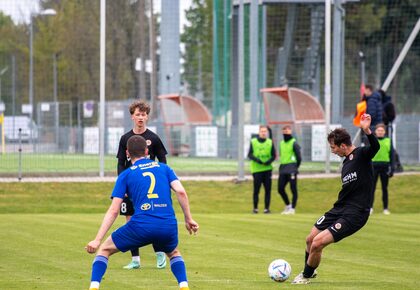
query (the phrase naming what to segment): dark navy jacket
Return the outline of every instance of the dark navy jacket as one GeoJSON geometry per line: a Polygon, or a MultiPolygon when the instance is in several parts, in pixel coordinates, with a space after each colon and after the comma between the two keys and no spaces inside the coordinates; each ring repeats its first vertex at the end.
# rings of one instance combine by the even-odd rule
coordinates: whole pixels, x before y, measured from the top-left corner
{"type": "Polygon", "coordinates": [[[383,122],[382,117],[382,101],[381,96],[379,92],[375,91],[376,92],[373,92],[371,96],[367,97],[365,95],[365,99],[367,103],[367,108],[366,113],[370,115],[371,115],[371,128],[373,128],[378,124],[383,122]]]}

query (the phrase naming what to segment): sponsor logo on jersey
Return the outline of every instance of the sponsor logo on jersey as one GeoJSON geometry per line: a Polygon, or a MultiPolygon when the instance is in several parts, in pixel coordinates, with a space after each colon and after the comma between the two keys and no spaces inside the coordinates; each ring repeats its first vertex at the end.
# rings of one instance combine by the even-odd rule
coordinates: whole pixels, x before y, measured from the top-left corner
{"type": "Polygon", "coordinates": [[[357,180],[357,172],[353,172],[348,174],[342,178],[342,184],[346,184],[357,180]]]}
{"type": "Polygon", "coordinates": [[[167,204],[154,204],[155,209],[157,207],[161,207],[162,208],[167,207],[167,204]]]}
{"type": "Polygon", "coordinates": [[[156,167],[160,167],[158,163],[159,162],[154,161],[151,161],[151,162],[143,164],[139,164],[139,168],[142,170],[151,168],[156,167]]]}
{"type": "Polygon", "coordinates": [[[338,230],[340,230],[342,226],[341,223],[336,223],[334,227],[338,230]]]}
{"type": "Polygon", "coordinates": [[[134,165],[130,167],[131,170],[135,170],[138,166],[136,165],[134,165]]]}
{"type": "Polygon", "coordinates": [[[151,204],[147,203],[145,203],[141,205],[140,209],[144,211],[149,210],[151,208],[151,204]]]}

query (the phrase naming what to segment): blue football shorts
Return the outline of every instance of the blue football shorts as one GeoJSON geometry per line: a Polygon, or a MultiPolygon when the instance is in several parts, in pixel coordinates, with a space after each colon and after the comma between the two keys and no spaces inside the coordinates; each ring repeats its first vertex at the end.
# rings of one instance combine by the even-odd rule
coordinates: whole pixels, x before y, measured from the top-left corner
{"type": "Polygon", "coordinates": [[[176,224],[172,225],[168,225],[156,224],[158,225],[138,223],[130,221],[123,226],[119,228],[112,233],[112,239],[118,250],[122,252],[152,244],[155,252],[161,252],[170,253],[178,246],[178,229],[176,224]]]}

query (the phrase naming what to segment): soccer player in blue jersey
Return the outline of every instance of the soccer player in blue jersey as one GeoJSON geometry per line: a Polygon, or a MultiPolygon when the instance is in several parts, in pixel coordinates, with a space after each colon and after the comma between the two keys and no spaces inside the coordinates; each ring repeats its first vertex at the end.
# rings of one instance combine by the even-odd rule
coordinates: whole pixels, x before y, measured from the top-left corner
{"type": "Polygon", "coordinates": [[[171,188],[174,190],[184,215],[186,229],[192,234],[198,232],[199,226],[192,218],[190,211],[187,193],[172,169],[164,163],[159,163],[146,158],[148,152],[146,140],[140,136],[136,135],[129,138],[127,142],[127,153],[133,165],[118,176],[112,195],[113,199],[95,238],[87,244],[86,249],[89,254],[98,251],[92,266],[92,270],[90,290],[97,290],[107,268],[109,256],[120,251],[125,252],[133,248],[152,244],[155,251],[164,251],[170,260],[171,269],[178,282],[181,290],[189,290],[184,261],[177,247],[178,243],[178,233],[177,222],[172,205],[171,188]],[[115,231],[101,244],[102,240],[118,216],[121,204],[126,193],[133,203],[135,212],[129,222],[115,231]]]}

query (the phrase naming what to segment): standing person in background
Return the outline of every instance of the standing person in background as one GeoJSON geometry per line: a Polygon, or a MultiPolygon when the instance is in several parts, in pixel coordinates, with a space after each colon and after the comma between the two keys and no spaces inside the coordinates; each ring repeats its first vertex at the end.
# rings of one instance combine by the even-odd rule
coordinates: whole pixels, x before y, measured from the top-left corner
{"type": "MultiPolygon", "coordinates": [[[[381,89],[377,91],[381,94],[382,99],[383,115],[382,113],[383,119],[383,123],[385,124],[386,128],[386,136],[390,138],[391,138],[391,146],[392,146],[393,124],[394,121],[396,117],[396,114],[395,105],[393,104],[391,96],[389,96],[381,89]]],[[[399,155],[397,151],[394,147],[393,150],[393,161],[395,172],[403,172],[403,167],[400,161],[399,155]]]]}
{"type": "Polygon", "coordinates": [[[392,124],[396,117],[396,113],[394,103],[393,105],[391,96],[386,95],[386,93],[381,89],[377,91],[379,93],[381,97],[382,107],[382,117],[383,123],[386,127],[386,133],[389,137],[392,133],[391,130],[388,130],[392,128],[392,124]],[[391,125],[391,128],[387,127],[391,125]]]}
{"type": "MultiPolygon", "coordinates": [[[[369,114],[371,117],[371,131],[374,132],[375,128],[376,125],[383,122],[382,117],[382,98],[379,92],[374,90],[372,85],[369,84],[365,86],[365,94],[363,98],[366,102],[366,114],[369,114]]],[[[367,141],[366,137],[363,141],[367,141]]]]}
{"type": "Polygon", "coordinates": [[[383,214],[389,215],[390,213],[388,206],[388,184],[389,178],[393,176],[394,168],[392,158],[393,154],[393,150],[390,138],[386,136],[386,128],[384,124],[376,124],[375,134],[378,139],[379,144],[380,148],[372,160],[374,177],[373,181],[372,198],[372,202],[370,212],[371,214],[373,211],[373,206],[375,194],[376,186],[379,177],[380,177],[382,188],[383,214]]]}
{"type": "Polygon", "coordinates": [[[282,214],[295,214],[295,210],[297,202],[298,196],[297,183],[297,179],[298,169],[302,161],[300,147],[292,135],[292,129],[290,125],[283,126],[283,139],[280,143],[280,147],[279,152],[280,163],[278,185],[278,191],[282,198],[286,206],[282,214]],[[285,190],[286,186],[290,181],[290,188],[292,192],[292,203],[290,203],[288,196],[285,190]]]}
{"type": "MultiPolygon", "coordinates": [[[[127,155],[127,142],[130,137],[136,135],[142,136],[146,141],[148,147],[149,157],[152,161],[157,157],[158,161],[166,164],[166,156],[167,152],[161,140],[158,135],[147,129],[147,123],[150,111],[150,105],[141,100],[137,100],[129,106],[129,110],[133,124],[133,129],[124,134],[121,138],[119,143],[118,154],[117,152],[118,163],[117,170],[119,175],[132,165],[130,159],[127,155]]],[[[121,205],[120,215],[126,216],[126,221],[128,222],[134,213],[133,202],[126,196],[121,205]]],[[[127,265],[123,267],[126,269],[136,269],[140,268],[140,260],[139,249],[131,249],[132,261],[127,265]]],[[[164,252],[156,252],[157,260],[157,268],[166,268],[166,260],[164,252]]]]}
{"type": "Polygon", "coordinates": [[[263,184],[265,192],[264,213],[266,214],[270,213],[271,188],[272,180],[272,163],[275,159],[275,148],[273,143],[269,136],[269,131],[267,126],[261,125],[259,129],[259,134],[257,138],[252,138],[248,153],[248,157],[251,161],[251,172],[253,176],[253,213],[258,213],[259,191],[262,184],[263,184]]]}

